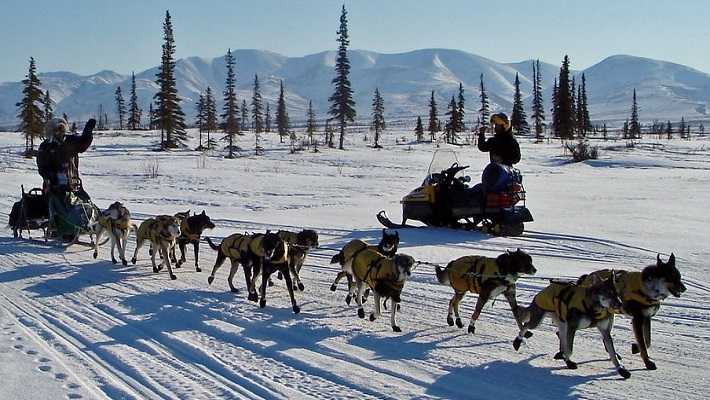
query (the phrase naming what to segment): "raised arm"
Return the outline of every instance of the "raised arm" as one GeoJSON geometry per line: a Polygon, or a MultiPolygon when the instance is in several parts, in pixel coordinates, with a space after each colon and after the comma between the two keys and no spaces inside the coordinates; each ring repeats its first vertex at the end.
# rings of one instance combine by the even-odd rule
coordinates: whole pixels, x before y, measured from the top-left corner
{"type": "Polygon", "coordinates": [[[83,153],[88,149],[91,144],[93,140],[93,130],[96,124],[96,119],[90,119],[86,124],[82,133],[81,136],[67,136],[65,143],[72,147],[73,152],[79,153],[83,153]]]}

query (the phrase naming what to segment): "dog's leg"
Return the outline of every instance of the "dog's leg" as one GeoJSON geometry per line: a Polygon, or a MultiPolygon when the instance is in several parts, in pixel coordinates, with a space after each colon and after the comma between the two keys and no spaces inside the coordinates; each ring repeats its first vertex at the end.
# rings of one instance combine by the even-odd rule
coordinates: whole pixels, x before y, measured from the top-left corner
{"type": "Polygon", "coordinates": [[[299,272],[301,267],[298,267],[299,260],[295,258],[293,260],[289,260],[288,265],[288,272],[292,275],[292,280],[296,285],[296,286],[299,291],[304,291],[305,287],[301,281],[299,272]]]}
{"type": "Polygon", "coordinates": [[[161,251],[164,255],[164,261],[167,266],[167,269],[171,280],[176,280],[177,276],[173,273],[173,271],[170,258],[168,257],[169,253],[169,248],[172,247],[174,252],[174,244],[173,242],[172,246],[169,243],[168,246],[164,246],[166,245],[162,243],[160,245],[160,249],[161,251]]]}
{"type": "Polygon", "coordinates": [[[181,255],[180,259],[178,260],[176,264],[176,268],[180,268],[182,265],[186,260],[185,256],[186,246],[186,241],[182,240],[183,239],[178,239],[177,244],[178,244],[181,255]]]}
{"type": "Polygon", "coordinates": [[[244,263],[243,268],[244,270],[245,282],[248,288],[248,300],[256,302],[258,299],[258,295],[256,289],[255,282],[261,271],[262,266],[260,258],[250,259],[246,254],[242,254],[242,260],[249,260],[244,263]]]}
{"type": "Polygon", "coordinates": [[[640,354],[641,357],[645,365],[646,369],[651,370],[656,370],[657,367],[654,361],[650,359],[648,353],[648,349],[645,340],[644,331],[645,317],[639,313],[632,316],[632,326],[640,354]]]}
{"type": "MultiPolygon", "coordinates": [[[[260,297],[259,304],[260,308],[264,308],[266,305],[266,289],[270,275],[271,270],[271,266],[262,265],[261,277],[261,281],[259,289],[259,293],[260,297]]],[[[253,279],[256,280],[256,274],[253,279]]]]}
{"type": "Polygon", "coordinates": [[[96,259],[98,255],[98,252],[99,242],[101,238],[103,231],[103,227],[99,224],[95,237],[94,247],[93,258],[96,259]]]}
{"type": "Polygon", "coordinates": [[[394,302],[393,300],[392,304],[391,315],[391,326],[394,332],[401,332],[401,328],[398,326],[397,321],[397,312],[399,308],[399,302],[394,302]]]}
{"type": "Polygon", "coordinates": [[[364,309],[362,303],[362,297],[364,289],[364,282],[356,278],[356,288],[357,292],[355,296],[356,303],[358,307],[358,317],[360,318],[364,318],[365,316],[364,309]]]}
{"type": "Polygon", "coordinates": [[[139,250],[142,246],[144,242],[144,241],[137,237],[136,242],[136,246],[134,250],[134,254],[131,260],[132,264],[135,265],[137,260],[137,254],[139,250]]]}
{"type": "Polygon", "coordinates": [[[613,325],[614,316],[612,316],[604,321],[598,323],[597,327],[602,337],[605,349],[606,349],[613,364],[620,376],[627,380],[631,376],[630,372],[621,364],[614,346],[611,332],[613,325]]]}
{"type": "Polygon", "coordinates": [[[112,228],[110,232],[111,240],[111,256],[112,262],[113,264],[117,264],[117,260],[115,258],[115,251],[116,247],[118,247],[119,255],[120,257],[122,252],[122,247],[120,241],[120,233],[117,228],[113,227],[112,228]]]}
{"type": "Polygon", "coordinates": [[[380,296],[376,291],[373,298],[374,302],[374,310],[370,315],[369,320],[373,321],[381,316],[381,308],[380,310],[381,304],[381,298],[380,296]]]}
{"type": "Polygon", "coordinates": [[[228,282],[231,292],[236,293],[238,293],[238,289],[234,286],[233,281],[234,276],[237,271],[239,266],[239,262],[233,259],[230,259],[231,264],[228,278],[228,282]]]}
{"type": "MultiPolygon", "coordinates": [[[[450,308],[453,312],[455,319],[456,326],[459,328],[463,328],[463,323],[460,317],[459,308],[460,303],[465,296],[467,292],[461,292],[455,291],[454,295],[450,301],[450,308]]],[[[449,318],[447,318],[447,323],[451,326],[455,325],[453,320],[449,323],[449,318]]]]}
{"type": "Polygon", "coordinates": [[[330,288],[331,291],[336,291],[337,287],[338,284],[341,279],[346,276],[346,273],[343,271],[339,271],[335,279],[331,285],[330,288]]]}
{"type": "Polygon", "coordinates": [[[221,266],[225,260],[226,259],[226,255],[220,249],[217,256],[211,273],[209,277],[208,278],[208,284],[210,284],[211,285],[214,280],[215,275],[217,271],[221,266]]]}
{"type": "Polygon", "coordinates": [[[576,328],[569,323],[565,321],[561,321],[559,327],[559,336],[561,347],[561,352],[567,367],[570,369],[577,369],[577,363],[571,360],[571,357],[573,353],[574,341],[576,332],[576,328]]]}
{"type": "MultiPolygon", "coordinates": [[[[152,251],[150,255],[151,255],[151,260],[153,268],[153,272],[156,273],[158,273],[162,267],[163,263],[162,259],[161,261],[160,268],[157,267],[155,262],[156,252],[154,251],[152,251]]],[[[154,249],[154,247],[151,241],[151,248],[154,249]]]]}
{"type": "Polygon", "coordinates": [[[122,232],[122,251],[121,255],[122,265],[127,266],[128,264],[126,257],[126,251],[127,247],[129,230],[126,230],[122,232]]]}
{"type": "Polygon", "coordinates": [[[479,292],[477,301],[474,312],[472,314],[470,322],[468,328],[468,333],[475,333],[475,324],[480,315],[483,308],[489,299],[490,295],[490,291],[487,287],[483,287],[480,294],[479,292]]]}
{"type": "Polygon", "coordinates": [[[280,269],[284,278],[289,295],[291,300],[293,313],[297,314],[300,313],[300,308],[297,303],[295,298],[294,289],[294,283],[291,278],[289,271],[289,265],[281,265],[280,269]]]}
{"type": "Polygon", "coordinates": [[[643,328],[643,335],[647,350],[651,348],[651,317],[644,317],[643,328]]]}
{"type": "Polygon", "coordinates": [[[533,302],[526,311],[527,314],[529,314],[529,320],[525,323],[523,325],[518,335],[515,339],[513,343],[514,349],[517,351],[522,343],[524,338],[529,337],[529,331],[537,328],[544,319],[546,315],[546,312],[538,307],[533,302]]]}
{"type": "Polygon", "coordinates": [[[201,272],[201,269],[199,265],[199,239],[192,242],[193,246],[194,255],[196,272],[201,272]]]}
{"type": "MultiPolygon", "coordinates": [[[[512,285],[507,287],[503,293],[509,303],[510,307],[519,329],[523,329],[522,328],[524,322],[523,313],[517,303],[516,292],[516,285],[512,285]]],[[[529,331],[525,333],[525,339],[530,337],[534,334],[529,331]]]]}

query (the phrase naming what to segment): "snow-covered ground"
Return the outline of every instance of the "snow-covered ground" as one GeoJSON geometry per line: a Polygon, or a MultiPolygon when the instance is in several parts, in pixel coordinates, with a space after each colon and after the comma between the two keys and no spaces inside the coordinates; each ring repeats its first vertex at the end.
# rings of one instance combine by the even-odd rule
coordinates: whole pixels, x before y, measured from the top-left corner
{"type": "MultiPolygon", "coordinates": [[[[574,276],[600,268],[638,269],[654,261],[657,253],[675,253],[688,290],[680,299],[669,299],[654,320],[652,354],[660,369],[647,372],[638,356],[631,354],[630,320],[618,317],[613,339],[633,377],[623,382],[611,367],[596,329],[580,333],[574,351],[581,368],[569,371],[553,358],[558,343],[549,321],[518,353],[510,345],[518,330],[504,300],[485,307],[474,336],[445,324],[451,289],[438,284],[431,267],[419,266],[404,291],[399,333],[391,332],[387,315],[374,323],[357,318],[355,307],[345,305],[344,283],[335,294],[328,289],[339,268],[328,263],[333,253],[324,249],[313,252],[302,272],[306,292],[296,294],[302,313],[293,315],[283,281],[268,290],[269,301],[265,310],[228,290],[224,266],[211,287],[206,282],[216,254],[203,243],[201,250],[202,273],[194,272],[191,253],[175,281],[151,271],[147,249],[141,252],[137,266],[111,265],[106,247],[94,261],[89,250],[75,246],[65,250],[35,242],[16,240],[4,226],[0,234],[0,398],[358,398],[527,398],[706,398],[709,389],[710,281],[708,274],[710,227],[710,141],[643,141],[630,150],[621,142],[602,142],[600,160],[569,165],[558,143],[534,144],[522,140],[523,163],[529,207],[535,218],[520,238],[503,238],[445,229],[401,230],[401,251],[422,260],[441,264],[466,254],[494,255],[519,247],[531,253],[540,276],[574,276]]],[[[208,235],[217,239],[234,232],[311,228],[321,233],[321,246],[338,247],[355,237],[375,242],[381,232],[374,215],[382,208],[398,221],[400,198],[422,181],[432,154],[432,145],[395,145],[394,138],[412,133],[387,134],[387,146],[379,152],[365,146],[361,134],[354,135],[348,150],[293,154],[267,136],[266,154],[256,158],[246,151],[240,159],[206,158],[189,151],[159,153],[151,151],[146,133],[98,136],[89,152],[82,156],[81,168],[85,186],[100,208],[118,200],[127,205],[137,221],[156,214],[206,210],[218,227],[208,235]],[[158,162],[160,177],[146,177],[146,167],[158,162]]],[[[40,185],[34,162],[17,156],[25,142],[17,133],[0,133],[0,212],[5,220],[22,184],[27,188],[40,185]]],[[[470,165],[474,182],[488,157],[472,147],[458,148],[460,160],[470,165]]],[[[532,280],[519,281],[519,300],[526,305],[544,283],[532,280]]],[[[469,296],[462,302],[462,314],[470,316],[476,296],[469,296]]],[[[252,136],[243,138],[243,147],[252,146],[252,136]]],[[[244,288],[241,271],[235,280],[244,288]]]]}

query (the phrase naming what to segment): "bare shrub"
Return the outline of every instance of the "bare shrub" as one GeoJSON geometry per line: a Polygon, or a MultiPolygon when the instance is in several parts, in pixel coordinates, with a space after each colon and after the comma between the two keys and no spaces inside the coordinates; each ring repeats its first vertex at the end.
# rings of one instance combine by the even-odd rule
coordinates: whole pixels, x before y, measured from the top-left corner
{"type": "Polygon", "coordinates": [[[152,160],[144,161],[142,165],[145,176],[151,179],[155,179],[159,176],[160,166],[160,159],[154,159],[152,160]]]}
{"type": "Polygon", "coordinates": [[[592,159],[598,159],[598,146],[594,146],[590,145],[588,141],[581,140],[576,143],[566,143],[565,146],[566,149],[570,154],[574,162],[579,162],[592,159]]]}

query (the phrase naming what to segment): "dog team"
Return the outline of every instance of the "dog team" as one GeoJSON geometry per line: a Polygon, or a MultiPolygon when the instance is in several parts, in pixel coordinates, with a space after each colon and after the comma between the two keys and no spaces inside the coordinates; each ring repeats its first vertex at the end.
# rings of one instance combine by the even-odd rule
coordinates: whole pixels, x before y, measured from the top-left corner
{"type": "MultiPolygon", "coordinates": [[[[519,249],[513,252],[507,251],[494,258],[474,255],[461,257],[448,263],[445,268],[435,267],[438,283],[450,286],[454,292],[448,306],[447,325],[460,328],[464,326],[459,313],[459,304],[468,292],[477,294],[478,298],[468,326],[468,333],[475,333],[475,325],[486,303],[502,294],[508,302],[519,331],[512,344],[516,351],[548,315],[557,327],[559,350],[553,358],[565,361],[567,368],[576,369],[578,364],[571,360],[577,330],[597,327],[602,337],[604,346],[618,374],[626,379],[630,376],[614,346],[611,334],[615,315],[622,314],[630,317],[635,341],[631,352],[639,353],[647,369],[655,371],[656,365],[647,352],[651,344],[651,318],[658,312],[662,301],[670,295],[678,297],[686,291],[672,253],[665,263],[658,254],[655,264],[647,266],[640,272],[605,269],[581,276],[575,282],[553,281],[536,295],[528,307],[518,306],[516,295],[516,282],[523,275],[534,275],[536,271],[530,255],[519,249]]],[[[211,285],[219,268],[228,258],[230,262],[228,285],[232,292],[238,292],[233,278],[241,264],[249,299],[266,307],[266,287],[272,285],[271,276],[275,271],[285,281],[294,313],[301,312],[293,291],[305,289],[299,276],[308,252],[319,247],[317,232],[307,229],[297,233],[286,231],[230,235],[217,244],[206,236],[209,246],[218,253],[207,282],[211,285]]],[[[199,260],[199,243],[205,230],[216,228],[205,212],[191,215],[190,211],[148,218],[136,227],[127,208],[117,201],[102,213],[94,229],[94,259],[98,256],[99,239],[106,232],[111,240],[111,260],[115,264],[114,250],[117,246],[122,264],[127,265],[125,254],[128,234],[132,229],[136,234],[136,246],[131,262],[135,265],[139,249],[148,241],[153,272],[158,273],[165,265],[172,280],[176,279],[172,265],[179,269],[185,261],[186,244],[193,244],[196,271],[200,273],[199,260]],[[181,258],[176,260],[175,246],[180,248],[181,258]],[[156,253],[161,257],[160,265],[156,265],[156,253]]],[[[340,280],[346,277],[348,284],[347,305],[355,298],[359,318],[365,318],[364,304],[371,290],[374,298],[374,311],[368,316],[371,322],[381,316],[381,306],[391,299],[390,322],[393,331],[401,332],[397,319],[404,284],[418,264],[412,256],[397,253],[399,242],[399,232],[383,229],[380,244],[371,245],[361,240],[351,240],[331,259],[331,263],[340,265],[341,269],[329,290],[335,291],[340,280]]]]}

